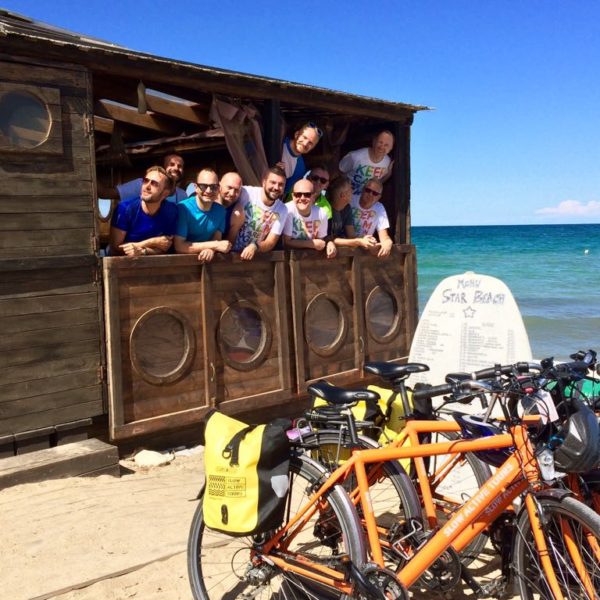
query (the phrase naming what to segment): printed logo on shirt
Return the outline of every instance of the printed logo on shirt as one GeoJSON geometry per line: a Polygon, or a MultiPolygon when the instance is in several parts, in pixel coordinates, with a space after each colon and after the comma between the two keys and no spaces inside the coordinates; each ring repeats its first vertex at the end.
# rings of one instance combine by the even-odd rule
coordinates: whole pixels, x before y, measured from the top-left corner
{"type": "Polygon", "coordinates": [[[353,221],[357,236],[361,237],[365,235],[372,235],[376,228],[377,222],[377,212],[373,209],[363,209],[359,207],[353,207],[352,209],[353,221]]]}
{"type": "Polygon", "coordinates": [[[291,237],[294,239],[303,240],[310,240],[318,238],[318,232],[322,221],[318,219],[310,221],[306,221],[294,215],[293,214],[292,219],[293,228],[291,237]]]}
{"type": "Polygon", "coordinates": [[[376,167],[365,165],[359,165],[354,172],[351,182],[352,182],[352,189],[353,195],[360,194],[364,186],[367,181],[374,178],[379,179],[383,178],[387,171],[387,168],[383,167],[376,167]]]}

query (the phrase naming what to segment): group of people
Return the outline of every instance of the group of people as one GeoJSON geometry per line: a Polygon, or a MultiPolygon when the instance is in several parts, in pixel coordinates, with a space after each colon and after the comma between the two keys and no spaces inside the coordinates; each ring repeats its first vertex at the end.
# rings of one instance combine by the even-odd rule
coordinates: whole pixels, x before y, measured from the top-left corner
{"type": "Polygon", "coordinates": [[[307,123],[284,141],[281,162],[266,171],[260,186],[244,186],[239,173],[228,172],[219,177],[212,168],[200,169],[190,194],[179,186],[183,177],[184,161],[180,155],[166,155],[163,166],[151,166],[141,178],[116,187],[113,194],[120,199],[111,221],[109,254],[133,256],[163,254],[173,249],[176,253],[197,255],[201,262],[212,261],[216,252],[237,252],[243,260],[252,260],[256,254],[268,252],[281,246],[292,249],[311,249],[322,252],[329,258],[336,256],[338,247],[362,247],[384,257],[390,254],[393,243],[389,233],[389,221],[381,199],[384,181],[390,176],[393,163],[388,155],[395,140],[389,131],[378,132],[371,146],[348,153],[339,163],[340,174],[330,182],[331,174],[326,166],[318,165],[307,171],[303,156],[314,148],[322,136],[321,130],[313,123],[307,123]]]}

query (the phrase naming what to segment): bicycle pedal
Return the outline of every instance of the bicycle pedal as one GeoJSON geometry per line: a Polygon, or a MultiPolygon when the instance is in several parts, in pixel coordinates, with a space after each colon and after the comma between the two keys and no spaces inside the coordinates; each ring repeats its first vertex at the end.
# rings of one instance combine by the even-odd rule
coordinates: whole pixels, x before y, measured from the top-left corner
{"type": "Polygon", "coordinates": [[[502,577],[498,577],[498,578],[485,584],[481,585],[481,593],[486,594],[482,596],[478,596],[478,598],[485,598],[490,597],[500,599],[510,597],[507,594],[507,583],[506,578],[502,577]]]}

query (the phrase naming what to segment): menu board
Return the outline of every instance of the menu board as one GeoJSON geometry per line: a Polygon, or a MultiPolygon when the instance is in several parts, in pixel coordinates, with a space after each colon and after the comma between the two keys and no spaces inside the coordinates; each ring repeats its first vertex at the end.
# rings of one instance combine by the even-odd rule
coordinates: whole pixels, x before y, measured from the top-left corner
{"type": "Polygon", "coordinates": [[[435,385],[444,383],[446,374],[450,372],[469,372],[499,364],[506,364],[522,361],[531,361],[531,350],[527,333],[519,309],[508,287],[499,278],[467,272],[444,279],[436,288],[429,299],[418,324],[409,355],[409,362],[420,362],[428,365],[431,371],[411,376],[410,381],[411,386],[418,381],[435,385]]]}

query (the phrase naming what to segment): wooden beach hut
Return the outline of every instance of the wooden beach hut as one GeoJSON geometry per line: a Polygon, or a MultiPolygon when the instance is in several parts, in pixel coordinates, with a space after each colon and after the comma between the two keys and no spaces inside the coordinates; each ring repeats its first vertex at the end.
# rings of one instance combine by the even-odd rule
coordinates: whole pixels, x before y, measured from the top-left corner
{"type": "Polygon", "coordinates": [[[364,360],[406,360],[417,319],[415,248],[410,243],[410,135],[414,114],[425,107],[396,103],[153,56],[63,30],[0,9],[0,349],[0,456],[9,456],[91,435],[118,442],[196,425],[211,406],[233,414],[252,413],[258,421],[281,409],[300,406],[308,383],[323,377],[341,385],[361,382],[364,360]],[[198,168],[209,165],[221,173],[235,167],[248,184],[259,184],[261,165],[279,161],[283,133],[306,121],[316,121],[326,134],[307,162],[335,166],[346,151],[367,145],[372,133],[385,128],[395,133],[394,170],[383,195],[395,243],[391,257],[381,261],[361,251],[345,251],[329,262],[308,252],[273,252],[248,264],[231,254],[202,267],[192,256],[101,258],[113,206],[99,211],[97,189],[138,177],[170,151],[180,153],[186,161],[186,181],[192,181],[198,168]]]}

